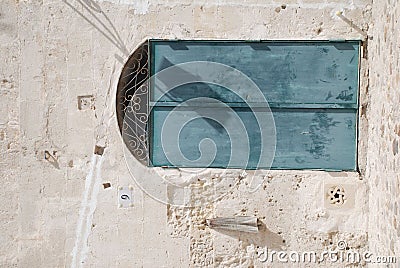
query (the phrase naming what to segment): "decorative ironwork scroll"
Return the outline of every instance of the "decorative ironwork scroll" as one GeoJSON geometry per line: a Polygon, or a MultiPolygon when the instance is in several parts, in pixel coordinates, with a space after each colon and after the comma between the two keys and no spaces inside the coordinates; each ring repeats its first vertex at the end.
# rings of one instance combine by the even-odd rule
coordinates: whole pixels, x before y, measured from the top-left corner
{"type": "Polygon", "coordinates": [[[123,69],[118,83],[116,105],[118,122],[119,128],[125,144],[134,157],[144,165],[148,165],[149,161],[148,140],[148,133],[149,105],[149,89],[148,80],[150,72],[149,65],[149,42],[145,40],[133,53],[128,60],[123,69]]]}

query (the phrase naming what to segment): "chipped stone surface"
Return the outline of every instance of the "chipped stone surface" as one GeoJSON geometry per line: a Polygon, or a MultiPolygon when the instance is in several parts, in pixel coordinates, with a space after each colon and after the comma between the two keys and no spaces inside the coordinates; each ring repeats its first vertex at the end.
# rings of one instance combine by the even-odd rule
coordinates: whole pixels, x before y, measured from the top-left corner
{"type": "Polygon", "coordinates": [[[374,63],[371,64],[368,93],[370,100],[367,115],[369,127],[368,151],[368,157],[366,177],[369,187],[369,207],[370,212],[369,223],[369,243],[372,251],[382,255],[400,255],[400,158],[397,152],[400,139],[400,111],[399,107],[400,99],[400,65],[399,48],[400,38],[397,33],[400,29],[399,19],[400,13],[400,4],[396,1],[378,1],[372,7],[372,14],[374,18],[380,17],[374,21],[371,33],[374,39],[369,41],[369,60],[374,63]]]}
{"type": "MultiPolygon", "coordinates": [[[[208,267],[266,267],[257,259],[257,251],[264,247],[278,250],[319,251],[337,247],[337,242],[344,239],[349,247],[378,254],[400,255],[400,171],[399,58],[399,27],[400,5],[395,1],[354,0],[350,1],[290,0],[284,2],[252,0],[200,1],[162,0],[118,1],[69,0],[63,1],[40,0],[1,1],[0,8],[0,144],[1,148],[0,169],[3,186],[0,214],[3,223],[0,238],[0,266],[5,267],[208,267]],[[181,39],[223,39],[244,40],[273,39],[296,40],[323,39],[363,39],[364,35],[336,15],[338,11],[371,37],[361,59],[360,85],[359,158],[360,172],[284,171],[260,172],[259,177],[263,182],[257,191],[249,194],[246,183],[251,171],[233,170],[226,173],[218,169],[208,170],[197,177],[191,177],[180,171],[159,170],[167,178],[190,184],[187,200],[192,204],[205,203],[192,209],[168,206],[154,200],[134,185],[124,157],[122,143],[115,114],[115,99],[117,82],[124,63],[131,52],[146,38],[181,39]],[[212,230],[205,226],[205,218],[237,215],[257,216],[263,222],[257,235],[212,230]],[[352,206],[330,209],[325,206],[325,185],[350,185],[354,193],[352,206]],[[134,206],[118,210],[118,187],[133,184],[134,206]],[[95,106],[89,104],[88,109],[77,109],[78,96],[95,96],[95,106]],[[51,163],[43,156],[46,150],[56,159],[57,165],[51,163]],[[94,154],[95,145],[105,149],[101,154],[94,154]],[[104,181],[113,186],[104,189],[104,181]]],[[[176,198],[175,189],[165,189],[169,198],[176,198]]],[[[337,264],[324,263],[325,267],[337,267],[337,264]]],[[[150,178],[151,172],[143,172],[144,178],[150,178]]],[[[304,267],[316,267],[305,263],[304,267]]]]}

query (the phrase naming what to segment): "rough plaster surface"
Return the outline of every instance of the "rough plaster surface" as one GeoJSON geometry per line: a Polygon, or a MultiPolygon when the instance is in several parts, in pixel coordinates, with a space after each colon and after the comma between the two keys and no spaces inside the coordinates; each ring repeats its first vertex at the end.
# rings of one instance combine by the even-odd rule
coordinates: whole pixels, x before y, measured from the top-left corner
{"type": "Polygon", "coordinates": [[[400,58],[398,53],[400,41],[400,37],[398,33],[400,29],[400,4],[396,1],[377,1],[373,6],[373,18],[380,18],[373,21],[372,32],[373,38],[370,42],[369,48],[370,53],[369,60],[372,62],[370,72],[368,93],[369,97],[369,106],[367,113],[369,127],[368,152],[368,157],[366,178],[369,186],[369,228],[370,232],[369,241],[371,250],[382,254],[399,256],[400,252],[400,133],[400,58]]]}
{"type": "MultiPolygon", "coordinates": [[[[235,267],[266,267],[257,260],[257,248],[268,246],[273,249],[322,251],[336,246],[338,240],[344,239],[351,248],[383,254],[400,254],[399,151],[400,136],[399,113],[399,74],[398,37],[400,8],[396,1],[383,1],[296,0],[263,2],[259,0],[199,1],[116,1],[67,0],[63,1],[2,1],[0,5],[0,143],[1,149],[0,170],[3,186],[0,196],[1,206],[0,267],[189,267],[208,266],[235,267]],[[256,193],[246,193],[246,177],[241,170],[233,170],[221,176],[222,170],[212,170],[199,174],[192,186],[188,197],[193,204],[209,201],[207,205],[194,208],[176,208],[157,202],[145,194],[134,184],[124,159],[123,148],[115,115],[116,84],[124,62],[135,47],[147,38],[232,39],[361,39],[364,35],[335,15],[337,10],[374,38],[369,41],[361,63],[359,164],[361,173],[332,173],[317,171],[276,171],[263,173],[264,182],[256,193]],[[260,234],[252,235],[215,231],[203,225],[208,216],[256,215],[263,223],[260,234]],[[352,205],[344,208],[332,208],[325,204],[327,185],[342,185],[351,193],[352,205]],[[134,207],[118,209],[117,187],[133,185],[134,207]],[[230,184],[235,185],[221,198],[215,201],[215,185],[230,184]],[[92,96],[85,109],[78,109],[78,96],[92,96]],[[106,147],[102,155],[93,154],[96,145],[106,147]],[[112,186],[105,189],[102,184],[107,182],[112,186]]],[[[183,176],[179,170],[161,171],[167,176],[183,176]]],[[[320,265],[337,267],[337,263],[320,265]]],[[[142,176],[153,176],[150,171],[142,176]]]]}

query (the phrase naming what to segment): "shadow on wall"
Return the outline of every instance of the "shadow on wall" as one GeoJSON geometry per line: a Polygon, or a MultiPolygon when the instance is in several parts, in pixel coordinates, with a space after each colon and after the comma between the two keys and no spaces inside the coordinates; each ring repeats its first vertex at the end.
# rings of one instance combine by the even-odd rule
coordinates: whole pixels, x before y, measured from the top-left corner
{"type": "Polygon", "coordinates": [[[282,250],[285,244],[285,240],[279,235],[273,232],[268,229],[264,222],[259,221],[259,229],[258,233],[250,233],[244,232],[234,231],[219,229],[212,229],[217,232],[237,239],[247,244],[252,244],[257,247],[266,247],[273,250],[282,250]]]}
{"type": "MultiPolygon", "coordinates": [[[[72,4],[66,0],[62,1],[67,5],[86,21],[94,27],[98,31],[115,46],[119,49],[119,50],[124,56],[128,56],[129,52],[118,31],[112,22],[109,18],[101,8],[100,5],[96,3],[92,0],[78,0],[72,4]],[[85,11],[79,11],[83,9],[85,11]],[[98,15],[94,14],[97,13],[98,15]]],[[[122,63],[124,63],[124,59],[119,55],[115,54],[115,58],[122,63]]]]}

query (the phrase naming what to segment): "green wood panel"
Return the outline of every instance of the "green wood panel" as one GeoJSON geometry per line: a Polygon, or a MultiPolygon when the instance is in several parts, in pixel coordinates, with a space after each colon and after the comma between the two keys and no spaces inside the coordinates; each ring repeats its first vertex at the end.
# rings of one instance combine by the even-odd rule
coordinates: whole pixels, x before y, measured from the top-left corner
{"type": "MultiPolygon", "coordinates": [[[[273,115],[275,119],[277,144],[272,169],[313,169],[336,170],[354,170],[356,161],[356,132],[355,128],[356,118],[356,109],[273,109],[273,115]]],[[[234,155],[234,162],[244,163],[240,165],[228,165],[231,154],[231,139],[238,139],[245,142],[246,137],[234,135],[230,137],[225,129],[220,124],[205,118],[196,119],[188,123],[181,129],[179,137],[179,144],[182,154],[191,161],[200,158],[199,144],[201,140],[208,138],[214,141],[216,145],[217,153],[210,167],[251,168],[269,168],[268,164],[264,163],[257,164],[260,154],[260,131],[252,111],[247,108],[234,108],[234,110],[246,127],[250,146],[250,155],[248,159],[244,154],[234,155]]],[[[173,158],[178,154],[176,150],[169,151],[162,147],[161,136],[162,132],[168,137],[169,133],[181,127],[178,122],[185,119],[187,112],[183,110],[173,112],[178,120],[168,124],[163,124],[174,107],[153,107],[152,122],[153,137],[151,149],[151,161],[154,166],[203,167],[208,164],[200,161],[195,164],[189,164],[182,162],[170,164],[166,156],[167,155],[173,158]]],[[[229,114],[222,108],[209,108],[215,109],[215,113],[229,114]]],[[[203,155],[206,159],[208,155],[203,155]]]]}
{"type": "MultiPolygon", "coordinates": [[[[262,91],[269,103],[278,104],[332,104],[357,105],[359,49],[359,41],[333,42],[320,41],[310,42],[295,41],[291,42],[275,42],[270,41],[256,42],[242,42],[226,41],[222,42],[210,41],[151,41],[151,59],[152,75],[172,65],[193,61],[210,61],[228,65],[241,71],[253,80],[262,91]]],[[[162,96],[155,91],[152,100],[180,102],[195,97],[206,96],[226,102],[241,102],[241,99],[231,92],[218,86],[202,83],[193,83],[178,87],[170,91],[168,95],[162,96]]],[[[184,75],[192,75],[181,70],[184,75]]]]}
{"type": "MultiPolygon", "coordinates": [[[[153,41],[151,43],[151,73],[154,74],[170,66],[193,61],[210,61],[228,65],[241,71],[256,83],[266,98],[272,109],[275,125],[271,124],[271,128],[276,127],[276,149],[271,169],[311,169],[334,170],[356,170],[357,133],[356,128],[358,100],[358,71],[360,42],[356,41],[333,42],[319,41],[307,42],[299,41],[275,42],[271,41],[255,42],[215,41],[153,41]]],[[[169,91],[167,95],[162,95],[156,90],[157,86],[154,82],[151,86],[150,104],[152,108],[150,126],[152,133],[150,144],[150,158],[153,166],[202,167],[206,166],[225,168],[270,168],[268,163],[258,163],[261,149],[260,130],[252,112],[237,93],[223,87],[207,83],[193,83],[180,86],[169,91]],[[220,123],[204,118],[192,120],[182,127],[178,121],[191,117],[187,114],[206,107],[229,120],[234,117],[225,109],[207,102],[190,104],[191,106],[174,112],[175,121],[165,121],[170,112],[183,101],[198,97],[206,97],[222,101],[232,108],[244,125],[248,137],[243,137],[240,131],[229,132],[224,127],[224,122],[220,123]],[[186,159],[170,162],[166,156],[177,159],[179,149],[162,145],[161,138],[162,132],[170,138],[169,142],[176,141],[186,159]],[[212,139],[215,145],[216,154],[214,159],[214,150],[200,152],[199,145],[203,139],[212,139]],[[232,155],[232,139],[243,141],[243,153],[232,155]],[[250,153],[248,159],[243,156],[246,152],[246,141],[248,140],[250,153]],[[177,129],[182,128],[179,135],[175,135],[177,129]]],[[[258,107],[256,98],[252,99],[252,93],[248,92],[248,100],[252,107],[258,107]]],[[[182,69],[179,75],[194,76],[182,69]]],[[[240,94],[246,93],[246,88],[242,88],[240,94]]],[[[263,146],[264,151],[269,146],[263,146]]]]}

